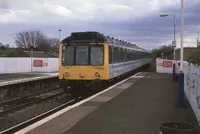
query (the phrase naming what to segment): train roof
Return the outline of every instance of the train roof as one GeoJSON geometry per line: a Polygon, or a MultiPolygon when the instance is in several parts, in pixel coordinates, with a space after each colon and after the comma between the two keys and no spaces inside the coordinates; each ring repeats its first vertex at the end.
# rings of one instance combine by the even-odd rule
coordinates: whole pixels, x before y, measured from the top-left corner
{"type": "Polygon", "coordinates": [[[115,39],[115,38],[103,35],[103,34],[96,31],[88,31],[84,32],[72,32],[71,35],[61,41],[62,43],[71,42],[77,43],[78,42],[106,42],[113,44],[122,46],[127,47],[129,47],[135,49],[139,51],[148,52],[147,50],[140,47],[135,44],[132,44],[128,42],[122,41],[124,40],[115,39]]]}

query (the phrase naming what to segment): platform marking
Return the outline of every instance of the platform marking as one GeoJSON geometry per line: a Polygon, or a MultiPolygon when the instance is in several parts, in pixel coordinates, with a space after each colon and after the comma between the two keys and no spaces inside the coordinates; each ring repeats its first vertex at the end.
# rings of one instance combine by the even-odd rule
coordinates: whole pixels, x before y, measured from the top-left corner
{"type": "MultiPolygon", "coordinates": [[[[90,97],[75,104],[67,107],[47,117],[37,122],[36,122],[33,124],[19,131],[18,131],[15,133],[13,134],[23,134],[28,132],[36,128],[49,121],[68,111],[74,108],[79,106],[84,103],[102,94],[108,91],[121,84],[130,79],[132,78],[130,77],[125,79],[124,80],[119,82],[112,86],[94,95],[90,97]]],[[[143,72],[138,72],[140,73],[136,73],[135,75],[132,76],[135,76],[143,72]]]]}
{"type": "Polygon", "coordinates": [[[89,101],[96,102],[106,102],[112,99],[112,97],[110,97],[98,96],[98,97],[91,100],[89,101]]]}
{"type": "Polygon", "coordinates": [[[132,76],[137,76],[143,72],[139,72],[134,75],[132,76]]]}
{"type": "Polygon", "coordinates": [[[131,78],[144,78],[146,76],[131,76],[131,78]]]}

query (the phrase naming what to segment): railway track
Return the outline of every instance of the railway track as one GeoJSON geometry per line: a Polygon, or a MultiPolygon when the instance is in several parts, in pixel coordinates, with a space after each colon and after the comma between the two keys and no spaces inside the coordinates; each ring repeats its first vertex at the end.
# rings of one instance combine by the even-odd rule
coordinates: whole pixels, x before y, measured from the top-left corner
{"type": "Polygon", "coordinates": [[[32,118],[26,121],[14,126],[10,128],[0,132],[0,134],[8,134],[16,132],[26,127],[27,126],[28,126],[39,120],[40,120],[58,111],[64,108],[77,102],[77,101],[73,99],[73,100],[68,101],[68,102],[61,105],[57,107],[42,114],[38,116],[32,118]]]}
{"type": "Polygon", "coordinates": [[[59,87],[55,87],[45,91],[31,95],[25,97],[19,98],[14,99],[3,102],[0,103],[0,116],[2,116],[18,110],[34,104],[40,103],[40,102],[54,98],[63,94],[65,92],[61,91],[57,93],[51,93],[50,95],[50,92],[61,89],[59,87]]]}
{"type": "Polygon", "coordinates": [[[10,100],[5,100],[7,101],[0,102],[0,107],[4,105],[6,105],[18,102],[25,100],[28,98],[30,98],[34,96],[39,95],[44,93],[49,92],[60,89],[60,87],[52,87],[54,88],[50,88],[46,90],[33,94],[22,97],[15,98],[10,100]]]}

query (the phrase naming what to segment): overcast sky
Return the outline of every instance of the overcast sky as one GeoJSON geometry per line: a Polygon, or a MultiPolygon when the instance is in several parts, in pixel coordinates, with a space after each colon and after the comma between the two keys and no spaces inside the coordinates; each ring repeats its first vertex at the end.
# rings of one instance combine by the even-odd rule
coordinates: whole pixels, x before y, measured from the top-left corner
{"type": "MultiPolygon", "coordinates": [[[[8,43],[14,46],[14,41],[13,37],[18,31],[25,30],[38,29],[47,35],[53,37],[58,37],[58,29],[62,29],[61,36],[62,39],[70,35],[71,32],[78,31],[89,31],[93,30],[101,32],[106,35],[110,36],[136,44],[147,49],[150,49],[158,47],[163,44],[170,44],[173,39],[173,16],[163,17],[159,17],[160,14],[176,14],[176,31],[177,47],[180,47],[180,0],[0,0],[0,42],[8,43]]],[[[200,30],[200,0],[185,0],[185,19],[184,46],[196,46],[197,31],[200,30]]]]}

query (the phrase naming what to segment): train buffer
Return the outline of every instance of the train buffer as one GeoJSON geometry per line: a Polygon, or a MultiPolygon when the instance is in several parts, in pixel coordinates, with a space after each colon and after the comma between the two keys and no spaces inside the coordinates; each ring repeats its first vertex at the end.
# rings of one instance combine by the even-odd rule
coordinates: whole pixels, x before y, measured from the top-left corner
{"type": "Polygon", "coordinates": [[[174,81],[172,81],[171,75],[167,74],[160,74],[152,72],[142,72],[127,79],[122,82],[114,87],[108,89],[97,96],[88,100],[81,104],[76,104],[76,106],[70,110],[64,112],[58,116],[56,116],[50,120],[47,118],[32,125],[20,131],[23,132],[27,132],[27,134],[57,134],[61,133],[66,134],[159,134],[159,124],[164,121],[181,121],[193,124],[197,127],[197,122],[195,117],[189,105],[185,108],[177,107],[177,102],[178,84],[174,81]]]}

